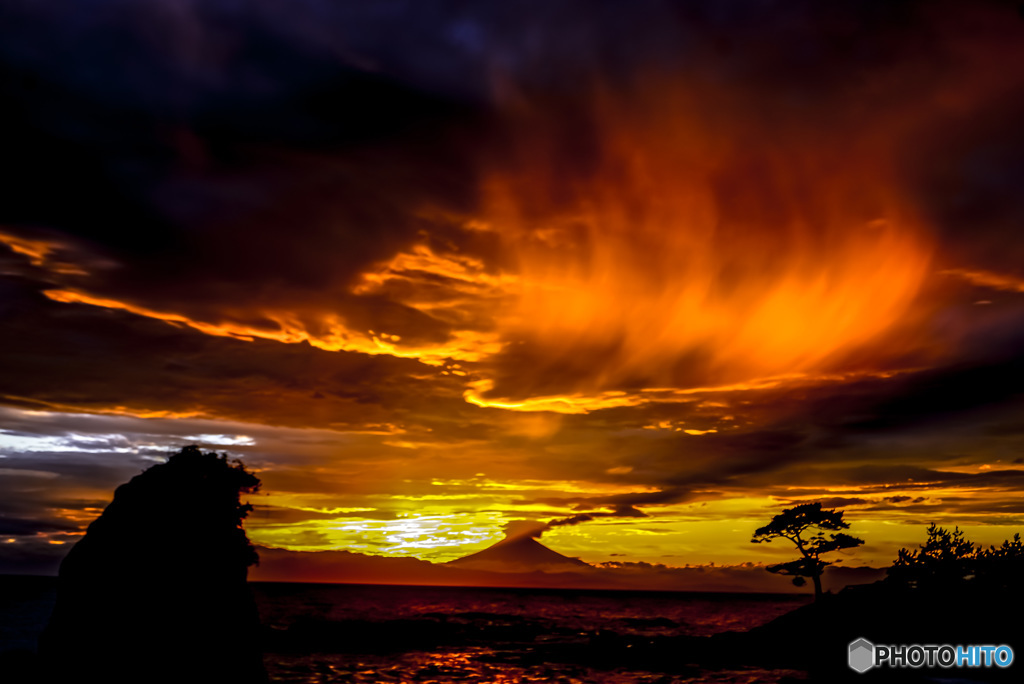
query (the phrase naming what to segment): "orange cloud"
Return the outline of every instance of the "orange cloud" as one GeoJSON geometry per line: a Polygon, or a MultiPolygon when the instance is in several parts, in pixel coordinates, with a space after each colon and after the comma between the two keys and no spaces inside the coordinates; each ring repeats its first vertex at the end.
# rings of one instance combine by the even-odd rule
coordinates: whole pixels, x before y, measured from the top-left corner
{"type": "Polygon", "coordinates": [[[891,173],[890,139],[902,123],[878,116],[871,130],[806,131],[760,116],[743,115],[743,98],[704,91],[668,79],[625,91],[599,88],[583,107],[569,110],[592,133],[574,142],[589,160],[583,163],[566,156],[566,133],[557,108],[523,107],[516,125],[516,163],[488,167],[483,184],[489,222],[514,256],[520,278],[515,308],[502,314],[502,337],[529,345],[545,373],[566,375],[559,362],[577,371],[572,389],[593,395],[624,383],[684,387],[693,382],[729,383],[782,374],[820,371],[891,331],[908,313],[928,272],[932,249],[925,225],[891,173]]]}
{"type": "Polygon", "coordinates": [[[121,300],[94,296],[84,292],[64,289],[50,289],[43,292],[50,299],[57,302],[82,304],[124,311],[173,324],[185,325],[208,335],[233,338],[248,341],[258,338],[293,344],[305,342],[316,348],[328,351],[345,351],[373,355],[386,355],[417,360],[429,365],[444,365],[448,360],[475,361],[499,350],[501,346],[492,334],[456,331],[447,343],[419,347],[401,345],[401,336],[384,333],[354,331],[345,327],[338,315],[325,315],[321,323],[325,331],[319,334],[312,334],[295,315],[286,312],[276,313],[261,312],[263,317],[278,324],[277,330],[231,323],[211,323],[194,319],[180,313],[162,312],[121,300]]]}
{"type": "Polygon", "coordinates": [[[986,271],[962,269],[948,269],[940,272],[940,274],[957,278],[973,285],[1002,291],[1023,293],[1024,289],[1024,279],[986,271]]]}

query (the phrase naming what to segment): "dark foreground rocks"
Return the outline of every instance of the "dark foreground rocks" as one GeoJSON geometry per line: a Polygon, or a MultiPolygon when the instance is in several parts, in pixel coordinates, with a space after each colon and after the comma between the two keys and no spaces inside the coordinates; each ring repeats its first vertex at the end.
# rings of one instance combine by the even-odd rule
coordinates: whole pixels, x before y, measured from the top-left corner
{"type": "Polygon", "coordinates": [[[164,464],[155,465],[116,490],[114,500],[69,553],[60,567],[57,601],[53,614],[39,642],[39,661],[44,681],[58,682],[153,683],[199,681],[246,684],[267,682],[259,647],[259,617],[246,581],[247,569],[257,558],[240,524],[250,509],[239,502],[239,493],[256,490],[260,482],[239,464],[188,446],[164,464]]]}
{"type": "Polygon", "coordinates": [[[914,591],[887,581],[871,585],[850,587],[835,595],[826,595],[818,602],[809,604],[747,632],[727,632],[708,637],[678,636],[639,638],[609,632],[596,635],[587,643],[565,647],[554,645],[533,652],[534,659],[560,660],[683,674],[692,667],[732,669],[741,666],[805,672],[813,682],[857,682],[864,684],[875,682],[1020,682],[1024,668],[1024,629],[1019,617],[1024,606],[1019,591],[996,590],[982,586],[946,593],[914,591]],[[850,643],[863,638],[875,645],[1006,645],[1012,648],[1016,661],[1009,667],[873,667],[864,672],[853,671],[847,662],[850,643]]]}

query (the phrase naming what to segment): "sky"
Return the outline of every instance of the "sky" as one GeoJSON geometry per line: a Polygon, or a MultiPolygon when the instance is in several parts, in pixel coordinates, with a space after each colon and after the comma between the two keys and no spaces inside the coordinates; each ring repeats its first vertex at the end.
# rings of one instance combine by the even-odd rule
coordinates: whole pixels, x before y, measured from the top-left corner
{"type": "Polygon", "coordinates": [[[0,4],[0,147],[7,170],[0,211],[0,572],[50,572],[125,481],[187,443],[238,457],[264,482],[245,529],[260,546],[291,551],[336,551],[441,563],[481,550],[513,530],[547,524],[542,543],[590,563],[650,563],[677,567],[779,562],[794,554],[781,543],[752,546],[751,533],[787,507],[812,500],[841,510],[864,546],[841,552],[844,565],[882,567],[924,540],[927,524],[958,525],[979,543],[998,543],[1024,528],[1024,108],[1024,11],[1014,2],[743,0],[596,2],[111,0],[35,3],[2,0],[0,4]]]}

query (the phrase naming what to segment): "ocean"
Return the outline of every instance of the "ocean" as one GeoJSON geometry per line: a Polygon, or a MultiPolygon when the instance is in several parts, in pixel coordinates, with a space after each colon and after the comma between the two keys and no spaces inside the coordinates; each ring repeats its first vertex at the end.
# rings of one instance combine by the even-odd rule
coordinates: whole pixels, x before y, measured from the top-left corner
{"type": "MultiPolygon", "coordinates": [[[[265,630],[265,662],[272,682],[314,684],[341,682],[400,682],[434,684],[449,682],[488,682],[507,684],[538,682],[614,684],[625,683],[668,684],[672,682],[773,683],[805,679],[798,671],[719,667],[712,669],[681,661],[648,669],[641,657],[627,669],[615,662],[601,663],[602,647],[679,635],[705,636],[725,631],[742,631],[769,621],[808,602],[808,596],[693,593],[269,583],[251,583],[265,630]]],[[[55,597],[55,578],[0,577],[0,655],[31,650],[48,617],[55,597]]]]}

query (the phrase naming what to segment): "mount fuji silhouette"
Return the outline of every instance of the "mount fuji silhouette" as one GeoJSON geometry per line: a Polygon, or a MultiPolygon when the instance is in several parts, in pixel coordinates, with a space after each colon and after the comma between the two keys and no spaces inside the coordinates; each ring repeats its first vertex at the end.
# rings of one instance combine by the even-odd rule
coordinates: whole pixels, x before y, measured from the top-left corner
{"type": "Polygon", "coordinates": [[[581,572],[594,567],[577,558],[568,557],[553,550],[535,540],[535,534],[528,533],[505,536],[502,540],[483,550],[449,562],[448,565],[461,568],[497,572],[581,572]]]}

